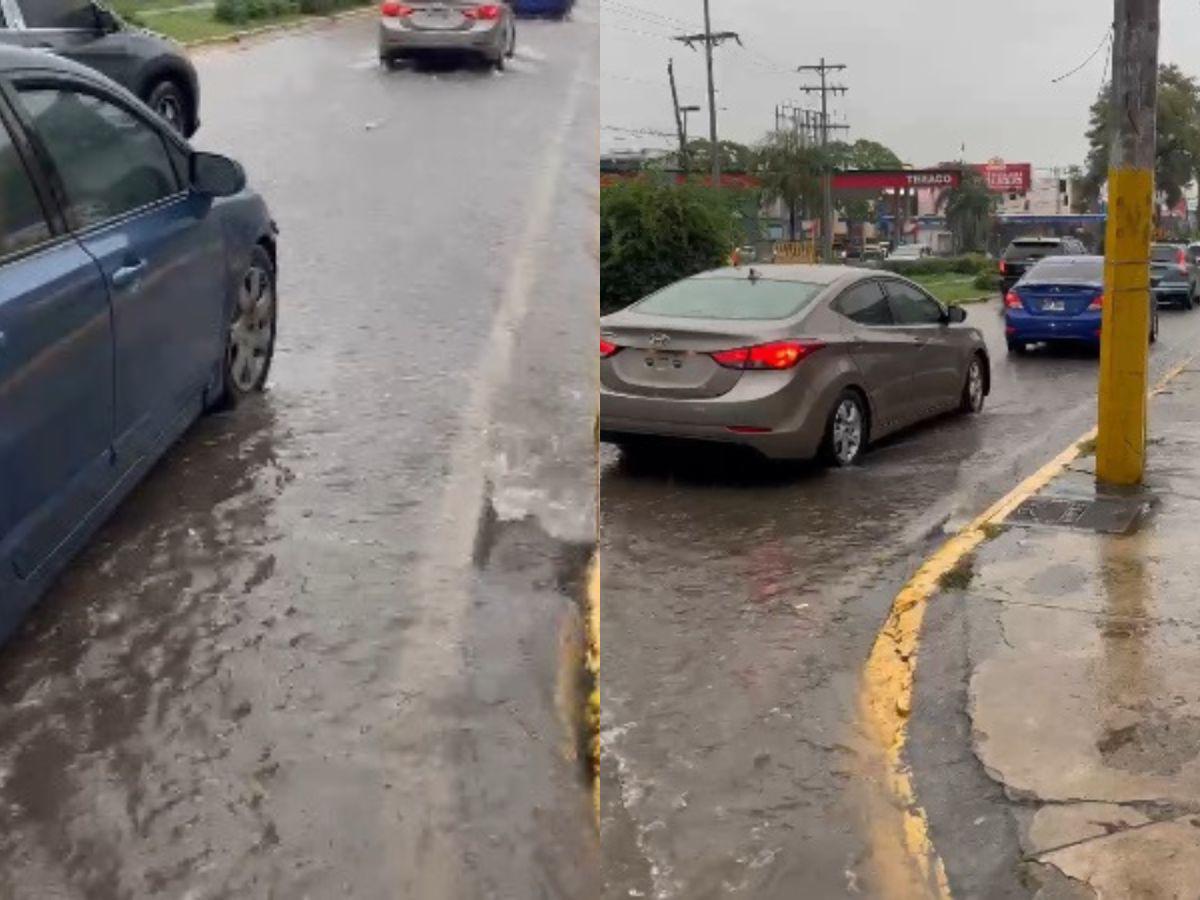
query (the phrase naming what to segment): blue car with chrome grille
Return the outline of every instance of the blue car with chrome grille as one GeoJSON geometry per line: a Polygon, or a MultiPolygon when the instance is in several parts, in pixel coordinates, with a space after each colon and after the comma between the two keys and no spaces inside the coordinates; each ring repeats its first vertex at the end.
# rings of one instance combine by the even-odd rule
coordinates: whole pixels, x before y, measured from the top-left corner
{"type": "Polygon", "coordinates": [[[0,641],[9,636],[46,587],[157,460],[205,409],[221,403],[230,405],[264,387],[272,357],[276,330],[276,230],[263,200],[248,188],[242,167],[225,157],[194,151],[170,125],[129,92],[90,68],[47,54],[0,46],[0,641]]]}
{"type": "MultiPolygon", "coordinates": [[[[1024,353],[1030,345],[1069,343],[1100,347],[1104,299],[1104,258],[1100,256],[1053,256],[1042,259],[1026,272],[1005,296],[1005,330],[1008,349],[1013,353],[1024,353]]],[[[1155,342],[1158,332],[1158,312],[1156,299],[1151,295],[1148,321],[1149,341],[1155,342]]]]}

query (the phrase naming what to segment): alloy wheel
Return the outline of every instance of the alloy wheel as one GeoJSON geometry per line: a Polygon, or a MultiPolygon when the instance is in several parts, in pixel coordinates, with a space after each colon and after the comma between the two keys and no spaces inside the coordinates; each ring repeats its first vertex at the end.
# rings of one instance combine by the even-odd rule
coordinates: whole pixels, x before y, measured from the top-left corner
{"type": "Polygon", "coordinates": [[[853,399],[845,398],[839,404],[835,413],[832,428],[832,448],[837,462],[842,465],[849,465],[858,457],[863,441],[863,415],[859,404],[853,399]]]}
{"type": "Polygon", "coordinates": [[[246,393],[257,389],[260,385],[269,361],[269,354],[273,338],[275,307],[275,293],[271,274],[255,263],[249,268],[242,282],[230,328],[228,373],[239,392],[246,393]]]}
{"type": "Polygon", "coordinates": [[[971,411],[977,411],[981,409],[984,401],[984,380],[982,366],[978,358],[974,358],[969,366],[968,375],[967,393],[971,411]]]}

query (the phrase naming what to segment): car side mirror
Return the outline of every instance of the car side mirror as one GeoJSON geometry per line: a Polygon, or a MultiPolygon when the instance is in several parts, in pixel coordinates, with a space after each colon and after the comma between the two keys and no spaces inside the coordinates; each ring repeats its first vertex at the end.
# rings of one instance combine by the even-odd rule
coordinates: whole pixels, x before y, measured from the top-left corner
{"type": "Polygon", "coordinates": [[[967,318],[967,310],[957,304],[949,307],[947,314],[947,322],[950,324],[959,324],[965,322],[967,318]]]}
{"type": "Polygon", "coordinates": [[[122,23],[116,14],[100,3],[93,3],[93,10],[95,18],[97,30],[102,34],[111,34],[120,31],[122,27],[122,23]]]}
{"type": "Polygon", "coordinates": [[[190,166],[190,180],[192,189],[197,193],[213,197],[227,197],[236,195],[246,189],[247,181],[245,172],[239,163],[221,155],[203,152],[196,152],[191,155],[190,166]]]}

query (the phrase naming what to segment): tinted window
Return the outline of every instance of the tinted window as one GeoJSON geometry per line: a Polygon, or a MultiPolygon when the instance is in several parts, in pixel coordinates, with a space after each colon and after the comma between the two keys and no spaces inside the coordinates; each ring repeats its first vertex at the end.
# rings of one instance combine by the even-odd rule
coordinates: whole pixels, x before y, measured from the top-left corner
{"type": "Polygon", "coordinates": [[[943,314],[941,306],[912,286],[899,282],[888,282],[887,288],[895,321],[897,325],[921,325],[940,324],[943,314]]]}
{"type": "Polygon", "coordinates": [[[1023,259],[1033,257],[1039,257],[1063,253],[1065,249],[1060,241],[1054,240],[1035,239],[1031,240],[1021,240],[1013,241],[1005,251],[1005,259],[1023,259]]]}
{"type": "Polygon", "coordinates": [[[20,7],[27,26],[31,28],[57,28],[94,29],[97,25],[96,14],[90,0],[21,0],[20,7]]]}
{"type": "Polygon", "coordinates": [[[739,319],[786,319],[807,307],[826,286],[821,284],[760,279],[752,282],[748,277],[691,278],[669,286],[630,307],[642,314],[691,318],[739,319]]]}
{"type": "Polygon", "coordinates": [[[867,326],[885,326],[893,324],[892,311],[878,281],[868,281],[850,288],[835,301],[833,307],[836,311],[859,324],[867,326]]]}
{"type": "Polygon", "coordinates": [[[1026,280],[1042,282],[1070,282],[1103,283],[1103,257],[1085,257],[1074,259],[1050,257],[1037,263],[1026,275],[1026,280]]]}
{"type": "Polygon", "coordinates": [[[12,255],[48,239],[51,235],[44,213],[22,161],[17,152],[4,125],[0,123],[0,258],[12,255]]]}
{"type": "Polygon", "coordinates": [[[1156,244],[1152,246],[1152,260],[1156,262],[1175,262],[1181,248],[1175,245],[1161,244],[1156,244]]]}
{"type": "Polygon", "coordinates": [[[68,217],[73,227],[84,228],[158,201],[179,191],[179,183],[160,133],[126,110],[96,96],[68,89],[21,90],[20,96],[33,121],[36,130],[63,180],[68,202],[68,217]]]}

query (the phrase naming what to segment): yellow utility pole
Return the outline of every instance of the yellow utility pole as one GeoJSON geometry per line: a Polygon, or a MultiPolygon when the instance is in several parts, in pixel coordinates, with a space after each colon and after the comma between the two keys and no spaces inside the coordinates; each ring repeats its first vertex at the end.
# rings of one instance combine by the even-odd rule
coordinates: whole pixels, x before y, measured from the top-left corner
{"type": "Polygon", "coordinates": [[[1153,219],[1159,22],[1159,0],[1115,0],[1112,102],[1113,127],[1108,178],[1104,304],[1102,321],[1097,456],[1097,478],[1103,483],[1119,486],[1140,485],[1145,468],[1149,339],[1151,307],[1149,277],[1153,219]]]}

